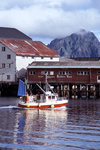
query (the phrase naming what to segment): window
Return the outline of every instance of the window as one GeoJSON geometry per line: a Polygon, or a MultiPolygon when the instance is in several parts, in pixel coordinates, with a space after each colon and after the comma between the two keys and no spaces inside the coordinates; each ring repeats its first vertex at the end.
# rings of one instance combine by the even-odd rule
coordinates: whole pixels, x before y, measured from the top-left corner
{"type": "Polygon", "coordinates": [[[9,68],[11,68],[11,64],[9,64],[9,68]]]}
{"type": "Polygon", "coordinates": [[[30,75],[35,75],[37,73],[34,71],[30,71],[30,75]]]}
{"type": "Polygon", "coordinates": [[[2,48],[3,53],[6,49],[6,47],[2,47],[2,48]]]}
{"type": "Polygon", "coordinates": [[[52,96],[52,99],[55,99],[55,96],[52,96]]]}
{"type": "Polygon", "coordinates": [[[2,66],[2,68],[5,68],[5,63],[3,63],[2,66]]]}
{"type": "Polygon", "coordinates": [[[11,55],[9,53],[7,56],[7,59],[11,59],[11,55]]]}
{"type": "Polygon", "coordinates": [[[91,73],[88,71],[79,71],[78,70],[77,75],[89,75],[91,73]]]}
{"type": "Polygon", "coordinates": [[[50,75],[54,75],[54,71],[50,71],[50,75]]]}
{"type": "Polygon", "coordinates": [[[71,75],[73,73],[70,71],[69,70],[68,75],[71,75]]]}
{"type": "Polygon", "coordinates": [[[89,75],[89,73],[90,72],[86,71],[85,70],[84,75],[89,75]]]}
{"type": "Polygon", "coordinates": [[[10,75],[7,75],[7,80],[10,80],[10,75]]]}
{"type": "Polygon", "coordinates": [[[78,71],[77,74],[79,75],[83,75],[85,73],[82,71],[78,71]]]}
{"type": "Polygon", "coordinates": [[[62,72],[60,70],[59,75],[62,75],[62,72]]]}
{"type": "Polygon", "coordinates": [[[78,70],[77,75],[81,75],[79,71],[78,70]]]}
{"type": "Polygon", "coordinates": [[[100,76],[98,76],[98,80],[100,80],[100,76]]]}
{"type": "Polygon", "coordinates": [[[98,71],[97,74],[100,74],[100,71],[98,71]]]}
{"type": "Polygon", "coordinates": [[[61,71],[60,70],[59,75],[71,75],[73,73],[70,71],[61,71]]]}
{"type": "Polygon", "coordinates": [[[51,99],[51,96],[48,96],[48,99],[51,99]]]}
{"type": "Polygon", "coordinates": [[[48,76],[48,71],[41,71],[41,75],[46,75],[47,74],[48,76]]]}
{"type": "Polygon", "coordinates": [[[7,68],[11,68],[11,64],[7,64],[7,68]]]}
{"type": "Polygon", "coordinates": [[[100,83],[100,75],[98,76],[97,77],[97,82],[100,83]]]}

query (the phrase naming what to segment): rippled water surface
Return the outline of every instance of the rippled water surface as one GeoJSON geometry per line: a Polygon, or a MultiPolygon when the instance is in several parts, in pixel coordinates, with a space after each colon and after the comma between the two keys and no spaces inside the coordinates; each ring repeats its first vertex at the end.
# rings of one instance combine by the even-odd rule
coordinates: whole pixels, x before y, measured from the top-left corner
{"type": "Polygon", "coordinates": [[[99,150],[100,148],[100,100],[69,100],[69,102],[67,106],[67,108],[42,110],[32,109],[18,109],[17,104],[19,99],[17,98],[0,98],[0,146],[1,150],[5,150],[9,149],[14,150],[32,150],[30,149],[37,150],[90,150],[99,150]]]}

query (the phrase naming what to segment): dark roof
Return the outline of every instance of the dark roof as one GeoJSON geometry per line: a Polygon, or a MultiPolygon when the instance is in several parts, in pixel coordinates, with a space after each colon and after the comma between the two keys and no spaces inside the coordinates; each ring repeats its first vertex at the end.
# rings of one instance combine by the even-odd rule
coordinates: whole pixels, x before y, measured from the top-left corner
{"type": "Polygon", "coordinates": [[[7,39],[14,39],[27,40],[33,40],[31,38],[20,31],[14,28],[12,28],[0,27],[0,38],[7,39]]]}
{"type": "Polygon", "coordinates": [[[18,55],[23,56],[39,56],[54,57],[59,57],[59,55],[57,54],[58,53],[46,46],[46,45],[39,41],[26,40],[22,40],[6,39],[0,39],[0,43],[1,43],[7,47],[18,55]]]}
{"type": "Polygon", "coordinates": [[[99,61],[100,59],[100,57],[80,57],[78,58],[70,58],[78,61],[99,61]]]}
{"type": "Polygon", "coordinates": [[[64,61],[54,62],[33,62],[26,68],[64,68],[62,69],[67,68],[100,68],[100,61],[77,61],[72,59],[66,58],[66,59],[65,63],[64,61]]]}

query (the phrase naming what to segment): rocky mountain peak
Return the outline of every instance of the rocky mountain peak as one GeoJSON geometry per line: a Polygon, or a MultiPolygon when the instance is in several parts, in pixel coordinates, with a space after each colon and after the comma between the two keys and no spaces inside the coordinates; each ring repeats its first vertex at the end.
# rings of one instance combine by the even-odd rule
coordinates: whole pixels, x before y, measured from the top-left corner
{"type": "Polygon", "coordinates": [[[82,30],[79,31],[81,32],[74,33],[69,36],[64,37],[66,38],[58,39],[54,39],[51,43],[47,46],[54,50],[62,57],[72,57],[70,58],[75,57],[100,57],[100,43],[96,37],[93,32],[87,31],[86,31],[82,29],[82,30]]]}

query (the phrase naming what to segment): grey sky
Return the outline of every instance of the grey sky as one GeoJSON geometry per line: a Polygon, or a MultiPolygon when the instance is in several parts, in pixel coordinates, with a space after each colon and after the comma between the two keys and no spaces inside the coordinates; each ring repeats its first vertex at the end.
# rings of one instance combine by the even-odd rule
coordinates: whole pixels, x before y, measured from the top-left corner
{"type": "Polygon", "coordinates": [[[0,1],[0,26],[3,27],[13,27],[18,29],[33,38],[33,40],[40,40],[48,45],[48,41],[49,43],[51,39],[57,38],[61,38],[66,36],[69,35],[74,32],[78,32],[80,29],[84,29],[88,31],[93,31],[98,38],[99,38],[100,34],[100,0],[16,0],[2,0],[4,1],[0,1]]]}

